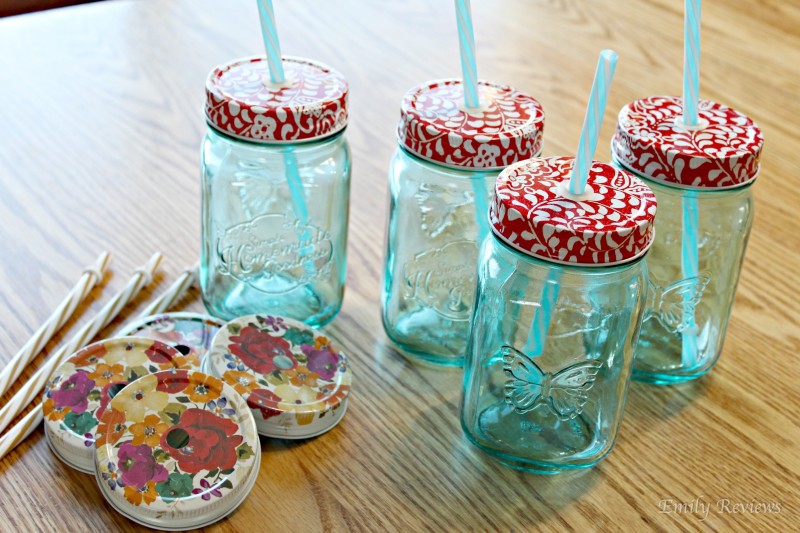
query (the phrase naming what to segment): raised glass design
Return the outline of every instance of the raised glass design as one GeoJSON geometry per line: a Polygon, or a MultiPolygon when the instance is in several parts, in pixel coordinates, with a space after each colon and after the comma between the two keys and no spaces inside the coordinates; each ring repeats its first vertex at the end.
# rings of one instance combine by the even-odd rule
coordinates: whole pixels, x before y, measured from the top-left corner
{"type": "Polygon", "coordinates": [[[297,144],[262,145],[233,139],[210,128],[202,149],[203,195],[201,273],[204,301],[213,314],[228,320],[255,312],[276,313],[316,326],[324,324],[333,318],[341,306],[345,278],[350,169],[349,148],[342,132],[320,141],[297,144]]]}

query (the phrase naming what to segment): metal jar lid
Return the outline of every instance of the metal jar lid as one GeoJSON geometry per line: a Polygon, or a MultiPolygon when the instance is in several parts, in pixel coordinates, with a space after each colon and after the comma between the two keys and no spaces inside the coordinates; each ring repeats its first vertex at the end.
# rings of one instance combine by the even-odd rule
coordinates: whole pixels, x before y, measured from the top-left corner
{"type": "Polygon", "coordinates": [[[205,526],[221,519],[231,513],[244,499],[252,488],[260,467],[260,445],[253,417],[243,398],[221,380],[203,373],[179,369],[173,369],[146,376],[129,384],[112,399],[107,414],[98,426],[95,456],[96,480],[105,498],[116,510],[137,523],[164,530],[180,530],[205,526]]]}
{"type": "Polygon", "coordinates": [[[351,375],[347,359],[325,336],[298,321],[270,315],[250,315],[230,321],[217,335],[204,363],[205,371],[221,378],[243,396],[252,410],[260,434],[274,438],[297,439],[317,436],[333,428],[345,414],[351,381],[351,375]]]}
{"type": "Polygon", "coordinates": [[[155,339],[177,349],[181,354],[175,358],[175,366],[189,370],[197,371],[201,370],[201,363],[205,355],[210,348],[213,339],[217,332],[224,326],[225,322],[208,315],[186,312],[166,313],[145,317],[130,324],[123,329],[121,335],[142,337],[155,339]]]}
{"type": "Polygon", "coordinates": [[[163,343],[150,339],[134,337],[119,337],[94,343],[77,352],[58,368],[46,386],[43,401],[43,409],[46,439],[54,453],[69,466],[86,473],[92,473],[94,469],[93,453],[97,426],[106,414],[110,400],[130,382],[149,374],[174,366],[173,360],[180,354],[177,350],[163,343]]]}

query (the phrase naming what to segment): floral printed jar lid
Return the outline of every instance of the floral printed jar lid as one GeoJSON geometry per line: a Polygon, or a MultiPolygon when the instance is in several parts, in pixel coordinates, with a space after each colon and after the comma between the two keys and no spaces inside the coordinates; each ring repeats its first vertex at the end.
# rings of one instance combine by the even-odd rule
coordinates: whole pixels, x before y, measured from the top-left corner
{"type": "Polygon", "coordinates": [[[201,370],[201,362],[210,348],[213,339],[217,332],[224,326],[225,322],[211,316],[187,312],[159,314],[143,318],[132,323],[123,329],[121,336],[134,336],[154,339],[176,348],[181,353],[173,361],[176,367],[196,371],[201,370]]]}
{"type": "Polygon", "coordinates": [[[351,375],[346,357],[325,337],[301,322],[270,315],[250,315],[230,321],[216,336],[204,364],[205,371],[221,378],[243,395],[253,412],[259,433],[271,437],[290,439],[308,438],[319,435],[333,428],[345,414],[351,381],[351,375]]]}
{"type": "Polygon", "coordinates": [[[135,522],[163,530],[180,530],[205,526],[225,517],[241,503],[253,487],[260,465],[260,446],[254,419],[243,398],[221,380],[203,373],[180,369],[173,369],[145,376],[129,384],[112,399],[97,431],[95,459],[96,479],[103,495],[116,510],[135,522]]]}
{"type": "Polygon", "coordinates": [[[57,369],[46,386],[43,401],[46,440],[57,456],[68,465],[83,472],[90,473],[94,471],[94,453],[95,433],[99,422],[107,413],[110,400],[130,382],[149,374],[174,367],[174,361],[180,354],[177,350],[163,343],[150,339],[134,337],[118,337],[89,345],[73,355],[57,369]]]}

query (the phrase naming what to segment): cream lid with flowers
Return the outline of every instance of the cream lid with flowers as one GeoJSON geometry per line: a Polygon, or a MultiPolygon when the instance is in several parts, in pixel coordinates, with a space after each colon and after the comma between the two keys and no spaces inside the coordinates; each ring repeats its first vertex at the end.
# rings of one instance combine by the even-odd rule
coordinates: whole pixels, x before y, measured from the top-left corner
{"type": "Polygon", "coordinates": [[[181,353],[175,359],[176,367],[199,371],[204,357],[207,352],[216,333],[224,326],[225,322],[211,316],[188,312],[175,312],[154,315],[145,317],[133,322],[124,328],[120,335],[152,338],[175,348],[181,353]]]}
{"type": "Polygon", "coordinates": [[[351,381],[351,374],[346,356],[323,335],[300,322],[272,315],[250,315],[230,321],[216,336],[204,364],[205,371],[219,377],[243,396],[252,410],[260,434],[271,437],[293,439],[313,437],[329,430],[340,421],[346,410],[351,381]]]}
{"type": "Polygon", "coordinates": [[[172,369],[145,376],[129,384],[113,398],[97,430],[95,457],[96,479],[103,495],[114,508],[130,519],[145,525],[164,530],[181,530],[205,526],[222,518],[234,510],[250,491],[258,474],[260,462],[260,445],[253,417],[243,398],[219,379],[200,372],[182,369],[172,369]]]}
{"type": "Polygon", "coordinates": [[[93,473],[93,452],[97,427],[107,412],[110,400],[130,382],[149,374],[174,367],[180,353],[174,348],[155,340],[135,337],[119,337],[94,343],[73,354],[56,370],[46,386],[43,401],[43,411],[47,441],[58,457],[71,467],[87,473],[93,473]]]}

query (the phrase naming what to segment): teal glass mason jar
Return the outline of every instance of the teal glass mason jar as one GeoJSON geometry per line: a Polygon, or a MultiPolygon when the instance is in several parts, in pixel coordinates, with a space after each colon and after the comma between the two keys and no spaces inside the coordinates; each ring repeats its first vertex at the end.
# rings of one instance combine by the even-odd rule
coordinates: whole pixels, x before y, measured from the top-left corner
{"type": "Polygon", "coordinates": [[[536,100],[508,86],[480,82],[481,109],[463,109],[463,88],[459,80],[441,80],[424,83],[410,90],[402,101],[398,136],[399,146],[389,167],[390,204],[386,243],[385,270],[382,294],[382,320],[387,335],[402,352],[418,360],[443,365],[463,365],[474,298],[476,266],[480,244],[489,231],[486,215],[494,182],[500,170],[511,163],[537,155],[541,151],[544,113],[536,100]]]}
{"type": "Polygon", "coordinates": [[[635,360],[633,379],[658,384],[679,383],[700,377],[714,366],[721,354],[754,213],[752,184],[758,174],[763,135],[750,118],[728,107],[709,101],[699,101],[699,127],[689,129],[682,125],[682,99],[675,97],[651,97],[630,103],[621,110],[612,148],[613,163],[645,180],[655,193],[659,207],[654,243],[647,259],[650,282],[648,302],[635,360]]]}
{"type": "Polygon", "coordinates": [[[305,59],[283,58],[286,82],[277,86],[270,82],[267,61],[260,56],[223,65],[214,70],[207,81],[206,116],[209,128],[202,147],[202,241],[200,278],[204,302],[211,313],[227,320],[250,314],[279,314],[317,327],[330,321],[340,309],[344,292],[351,161],[344,130],[347,122],[347,83],[340,74],[323,65],[305,59]]]}
{"type": "Polygon", "coordinates": [[[470,441],[508,466],[527,471],[547,474],[589,467],[603,459],[613,447],[623,412],[647,291],[647,277],[644,256],[652,241],[656,204],[654,194],[636,177],[595,160],[590,171],[586,193],[580,196],[570,195],[567,186],[574,158],[537,158],[508,167],[498,178],[490,215],[493,235],[484,242],[479,260],[477,294],[465,366],[460,423],[470,441]]]}

